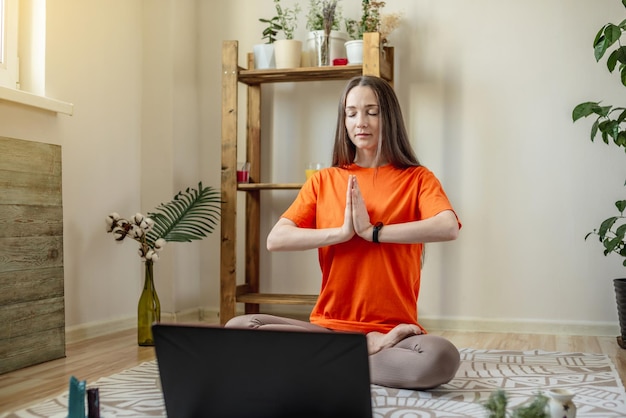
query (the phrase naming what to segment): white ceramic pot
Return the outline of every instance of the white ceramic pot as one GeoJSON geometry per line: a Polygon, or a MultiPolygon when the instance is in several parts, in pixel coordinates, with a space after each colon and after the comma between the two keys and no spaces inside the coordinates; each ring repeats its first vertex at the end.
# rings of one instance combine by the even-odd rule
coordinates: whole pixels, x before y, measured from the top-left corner
{"type": "Polygon", "coordinates": [[[276,67],[275,60],[274,48],[274,44],[258,44],[253,46],[255,69],[268,69],[276,67]]]}
{"type": "Polygon", "coordinates": [[[300,67],[302,56],[302,42],[299,40],[278,40],[274,42],[275,47],[274,52],[276,68],[295,68],[300,67]]]}
{"type": "Polygon", "coordinates": [[[322,53],[321,46],[323,45],[324,35],[323,29],[322,30],[309,32],[306,45],[306,55],[308,62],[304,65],[312,66],[333,65],[333,60],[337,58],[346,58],[345,42],[349,39],[347,33],[338,31],[331,31],[328,41],[328,55],[327,64],[322,61],[322,53]]]}
{"type": "Polygon", "coordinates": [[[577,409],[575,405],[572,401],[574,394],[568,390],[560,389],[554,389],[548,391],[549,402],[546,408],[546,411],[551,418],[575,418],[576,416],[577,409]]]}
{"type": "Polygon", "coordinates": [[[350,64],[363,64],[363,40],[352,40],[345,43],[345,47],[349,65],[350,64]]]}

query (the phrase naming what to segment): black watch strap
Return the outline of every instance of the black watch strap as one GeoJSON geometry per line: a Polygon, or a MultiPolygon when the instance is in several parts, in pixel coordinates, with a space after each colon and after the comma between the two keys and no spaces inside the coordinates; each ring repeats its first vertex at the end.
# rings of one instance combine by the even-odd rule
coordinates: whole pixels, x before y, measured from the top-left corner
{"type": "Polygon", "coordinates": [[[383,227],[383,223],[381,222],[377,222],[373,227],[373,242],[375,243],[379,243],[379,239],[378,238],[379,232],[382,228],[383,227]]]}

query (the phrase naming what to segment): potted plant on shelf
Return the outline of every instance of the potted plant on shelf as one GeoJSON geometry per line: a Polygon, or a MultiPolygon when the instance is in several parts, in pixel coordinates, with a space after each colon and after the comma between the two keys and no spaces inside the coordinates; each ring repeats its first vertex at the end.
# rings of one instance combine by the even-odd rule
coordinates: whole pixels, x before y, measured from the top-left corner
{"type": "Polygon", "coordinates": [[[310,65],[331,65],[336,58],[342,58],[346,57],[344,44],[348,39],[347,33],[340,31],[340,23],[342,19],[342,12],[337,0],[309,0],[309,6],[306,23],[306,28],[310,31],[307,40],[307,48],[310,65]]]}
{"type": "Polygon", "coordinates": [[[266,26],[262,33],[262,39],[266,41],[265,43],[254,45],[253,50],[256,69],[264,69],[275,68],[274,45],[278,33],[282,28],[278,21],[278,16],[275,16],[270,19],[260,18],[259,21],[267,25],[266,26]]]}
{"type": "Polygon", "coordinates": [[[276,68],[292,68],[300,66],[302,55],[302,41],[293,39],[294,32],[297,27],[297,17],[300,10],[299,4],[296,3],[293,8],[286,8],[281,5],[281,0],[274,0],[276,15],[272,20],[275,19],[275,28],[284,35],[284,39],[279,39],[274,42],[275,46],[274,52],[275,56],[276,68]]]}
{"type": "Polygon", "coordinates": [[[381,40],[384,44],[388,42],[388,37],[398,26],[400,22],[401,14],[395,13],[383,14],[380,10],[387,4],[383,1],[367,0],[362,0],[361,5],[361,16],[359,20],[347,19],[345,21],[346,32],[351,40],[347,41],[345,46],[349,64],[361,64],[363,59],[363,34],[370,32],[379,32],[381,35],[381,40]]]}
{"type": "MultiPolygon", "coordinates": [[[[576,106],[572,113],[573,122],[592,115],[596,118],[592,125],[590,138],[592,142],[599,133],[604,143],[608,145],[612,141],[616,146],[626,148],[626,130],[623,125],[626,120],[626,108],[609,105],[604,106],[599,102],[585,102],[576,106]]],[[[593,44],[595,58],[598,62],[611,50],[607,60],[607,68],[612,74],[619,62],[621,82],[626,87],[626,46],[622,46],[619,41],[626,30],[626,19],[618,25],[610,23],[605,25],[598,31],[593,44]]],[[[598,228],[587,234],[585,239],[592,235],[597,236],[603,247],[604,256],[615,253],[624,258],[623,264],[626,268],[626,217],[623,213],[626,209],[626,200],[618,200],[615,204],[618,215],[610,217],[603,221],[598,228]]],[[[626,348],[626,278],[615,278],[614,282],[621,335],[616,339],[621,348],[626,348]]],[[[622,4],[626,7],[626,0],[622,0],[622,4]]]]}

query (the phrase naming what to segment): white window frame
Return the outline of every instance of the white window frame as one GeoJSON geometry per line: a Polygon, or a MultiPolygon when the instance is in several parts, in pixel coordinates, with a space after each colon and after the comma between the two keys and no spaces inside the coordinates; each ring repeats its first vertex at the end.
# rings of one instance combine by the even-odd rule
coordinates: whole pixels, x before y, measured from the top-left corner
{"type": "Polygon", "coordinates": [[[18,0],[0,0],[0,6],[2,9],[0,12],[2,20],[0,24],[0,43],[2,43],[0,50],[2,57],[0,60],[0,86],[15,89],[19,89],[19,71],[18,48],[18,6],[19,8],[18,0]]]}
{"type": "MultiPolygon", "coordinates": [[[[73,115],[73,104],[45,96],[45,63],[45,36],[45,12],[46,0],[35,0],[23,1],[20,6],[20,0],[0,0],[0,4],[3,8],[4,21],[0,38],[0,42],[4,42],[3,57],[0,63],[0,103],[15,103],[62,114],[73,115]],[[24,13],[22,24],[24,24],[23,30],[30,31],[31,37],[42,33],[35,33],[29,25],[37,25],[37,29],[41,30],[43,25],[43,53],[44,60],[35,64],[40,73],[33,75],[33,70],[23,75],[23,86],[20,85],[20,66],[18,44],[18,24],[21,6],[24,13]],[[44,22],[38,22],[43,16],[44,22]],[[22,91],[21,87],[25,88],[29,91],[22,91]]],[[[33,50],[31,44],[31,48],[24,51],[25,66],[28,67],[34,59],[32,54],[33,50]]],[[[41,54],[36,57],[41,60],[41,54]]]]}
{"type": "Polygon", "coordinates": [[[4,8],[5,10],[4,0],[0,0],[0,65],[4,63],[5,59],[4,57],[5,45],[5,41],[6,37],[4,33],[4,29],[5,25],[4,21],[5,19],[5,15],[4,8]]]}

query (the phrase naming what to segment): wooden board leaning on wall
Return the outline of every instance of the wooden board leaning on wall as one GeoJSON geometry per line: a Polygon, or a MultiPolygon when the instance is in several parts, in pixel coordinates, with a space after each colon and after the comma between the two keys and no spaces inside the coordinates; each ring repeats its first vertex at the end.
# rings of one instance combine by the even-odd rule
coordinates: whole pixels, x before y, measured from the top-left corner
{"type": "Polygon", "coordinates": [[[0,374],[64,356],[65,349],[63,242],[62,178],[61,146],[0,137],[0,324],[0,374]]]}

